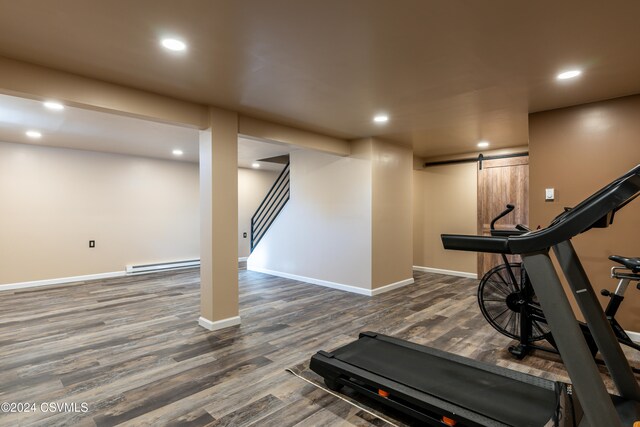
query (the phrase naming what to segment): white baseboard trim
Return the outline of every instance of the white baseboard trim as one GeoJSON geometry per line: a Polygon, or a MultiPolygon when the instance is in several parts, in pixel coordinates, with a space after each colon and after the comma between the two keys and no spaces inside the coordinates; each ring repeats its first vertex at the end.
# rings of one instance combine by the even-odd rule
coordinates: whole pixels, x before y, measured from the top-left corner
{"type": "Polygon", "coordinates": [[[380,294],[414,283],[414,279],[410,278],[387,285],[373,289],[374,290],[328,281],[277,271],[262,268],[253,266],[248,266],[248,270],[285,278],[335,289],[367,296],[372,296],[380,294]]]}
{"type": "Polygon", "coordinates": [[[240,262],[247,261],[248,259],[248,257],[239,257],[238,260],[240,262]]]}
{"type": "Polygon", "coordinates": [[[322,286],[354,293],[370,296],[372,295],[371,290],[350,285],[348,285],[312,278],[271,270],[253,266],[247,266],[248,270],[285,278],[322,286]]]}
{"type": "Polygon", "coordinates": [[[241,324],[240,316],[237,316],[229,318],[216,321],[213,322],[201,316],[198,320],[199,325],[204,328],[210,331],[218,330],[241,324]]]}
{"type": "Polygon", "coordinates": [[[117,277],[122,277],[126,275],[126,271],[119,271],[115,272],[111,272],[85,275],[51,279],[6,284],[0,285],[0,291],[7,290],[11,290],[28,288],[50,286],[64,284],[68,283],[85,281],[117,277]]]}
{"type": "Polygon", "coordinates": [[[377,295],[409,285],[414,283],[414,279],[413,278],[409,278],[409,279],[402,280],[391,284],[376,288],[371,291],[371,296],[377,295]]]}
{"type": "Polygon", "coordinates": [[[629,331],[625,331],[631,340],[637,343],[640,343],[640,332],[629,331]]]}
{"type": "Polygon", "coordinates": [[[413,270],[432,273],[449,275],[468,278],[477,279],[477,273],[463,272],[451,270],[441,269],[428,267],[418,266],[413,266],[413,270]]]}

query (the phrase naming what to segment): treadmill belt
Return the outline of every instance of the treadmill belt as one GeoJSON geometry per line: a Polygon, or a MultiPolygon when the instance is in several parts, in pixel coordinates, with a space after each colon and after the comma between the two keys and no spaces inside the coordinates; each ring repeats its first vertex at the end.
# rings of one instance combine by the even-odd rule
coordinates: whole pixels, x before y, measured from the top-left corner
{"type": "Polygon", "coordinates": [[[362,338],[333,352],[335,358],[365,370],[480,414],[503,423],[515,426],[543,426],[551,419],[556,407],[556,395],[555,391],[520,381],[433,355],[378,339],[367,337],[362,338]]]}

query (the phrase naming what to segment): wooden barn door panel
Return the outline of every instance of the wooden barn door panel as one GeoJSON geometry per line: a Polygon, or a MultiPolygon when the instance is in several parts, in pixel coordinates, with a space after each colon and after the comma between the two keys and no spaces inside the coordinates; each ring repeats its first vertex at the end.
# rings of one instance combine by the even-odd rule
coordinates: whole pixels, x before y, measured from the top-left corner
{"type": "MultiPolygon", "coordinates": [[[[478,176],[478,234],[485,236],[490,236],[490,223],[492,219],[505,209],[507,204],[515,205],[514,211],[496,223],[496,229],[513,229],[518,224],[528,224],[528,156],[510,158],[489,160],[479,163],[478,176]]],[[[502,263],[500,256],[496,254],[490,254],[478,253],[478,278],[480,278],[491,268],[502,263]]],[[[518,261],[519,257],[509,256],[510,260],[518,261]]]]}

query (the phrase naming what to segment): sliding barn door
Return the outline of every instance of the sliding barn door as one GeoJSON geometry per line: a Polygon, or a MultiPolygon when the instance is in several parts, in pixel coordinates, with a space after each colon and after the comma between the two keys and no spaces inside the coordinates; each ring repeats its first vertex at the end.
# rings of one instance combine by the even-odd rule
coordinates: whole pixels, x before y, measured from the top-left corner
{"type": "MultiPolygon", "coordinates": [[[[505,209],[507,204],[515,205],[515,210],[495,224],[497,229],[513,229],[517,223],[528,225],[528,156],[500,159],[488,160],[478,164],[478,233],[484,236],[490,236],[490,223],[492,219],[505,209]]],[[[478,253],[478,278],[480,278],[491,268],[502,263],[500,256],[496,254],[488,254],[478,253]]],[[[511,260],[515,261],[520,259],[510,255],[511,260]]]]}

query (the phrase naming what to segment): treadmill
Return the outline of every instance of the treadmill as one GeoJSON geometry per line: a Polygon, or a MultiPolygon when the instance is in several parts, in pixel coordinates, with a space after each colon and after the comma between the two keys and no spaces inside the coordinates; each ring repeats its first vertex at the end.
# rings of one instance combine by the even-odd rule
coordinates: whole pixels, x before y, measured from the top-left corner
{"type": "Polygon", "coordinates": [[[573,385],[551,381],[373,332],[361,332],[359,339],[331,352],[320,351],[311,358],[310,368],[323,377],[328,388],[337,391],[346,386],[381,403],[411,416],[424,425],[439,426],[551,426],[612,427],[640,425],[640,388],[628,362],[606,319],[595,293],[572,245],[571,238],[590,229],[607,227],[613,223],[615,213],[640,194],[640,164],[573,208],[562,213],[546,228],[512,236],[441,235],[445,249],[508,254],[520,254],[573,385]],[[619,395],[609,395],[581,331],[550,256],[552,250],[556,258],[596,342],[619,395]]]}

